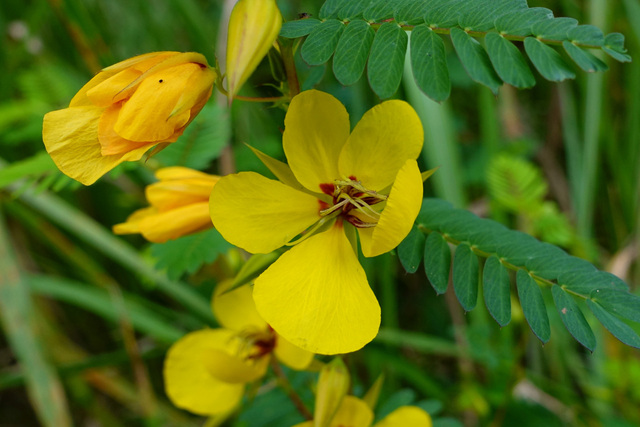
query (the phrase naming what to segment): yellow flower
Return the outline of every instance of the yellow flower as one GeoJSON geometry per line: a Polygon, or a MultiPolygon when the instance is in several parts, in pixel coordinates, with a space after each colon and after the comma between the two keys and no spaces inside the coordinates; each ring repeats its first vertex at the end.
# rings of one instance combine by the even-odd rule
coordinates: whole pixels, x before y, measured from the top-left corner
{"type": "MultiPolygon", "coordinates": [[[[314,419],[296,425],[293,427],[371,427],[374,417],[373,410],[365,401],[353,396],[345,395],[349,380],[349,375],[343,362],[339,359],[335,359],[323,367],[318,381],[314,419]]],[[[372,427],[432,427],[432,420],[428,413],[416,406],[401,406],[372,427]]]]}
{"type": "Polygon", "coordinates": [[[335,354],[358,350],[376,336],[380,321],[380,308],[354,250],[356,229],[364,256],[371,257],[390,251],[406,237],[420,209],[422,198],[422,178],[416,160],[423,145],[423,131],[419,118],[409,104],[398,100],[387,101],[367,111],[351,134],[348,115],[342,104],[329,94],[313,90],[295,96],[286,115],[283,143],[289,166],[259,153],[281,182],[268,179],[254,172],[243,172],[221,178],[211,195],[210,206],[213,223],[227,241],[252,253],[268,253],[286,244],[302,233],[301,241],[282,256],[255,280],[254,298],[259,313],[276,331],[297,346],[316,353],[335,354]]]}
{"type": "Polygon", "coordinates": [[[165,360],[164,371],[165,389],[168,396],[176,406],[201,415],[217,415],[227,413],[235,408],[243,396],[245,384],[259,379],[265,375],[272,353],[279,361],[293,369],[302,370],[308,367],[313,359],[313,354],[294,346],[272,330],[259,315],[252,300],[250,286],[244,286],[226,293],[233,282],[222,282],[216,289],[212,303],[214,313],[223,328],[219,329],[207,329],[190,333],[178,341],[170,348],[165,360]]]}
{"type": "Polygon", "coordinates": [[[175,142],[187,126],[203,107],[211,94],[216,72],[208,66],[205,58],[199,53],[155,52],[134,57],[106,68],[89,81],[72,99],[68,108],[47,113],[43,122],[43,141],[48,152],[60,170],[67,175],[87,186],[122,162],[139,160],[148,149],[156,144],[175,142]]]}
{"type": "Polygon", "coordinates": [[[159,243],[213,227],[209,213],[209,196],[219,177],[183,167],[170,167],[157,170],[155,175],[161,181],[147,186],[145,191],[146,197],[151,206],[138,210],[128,217],[126,223],[116,224],[113,228],[113,232],[117,234],[127,234],[140,233],[149,241],[159,243]]]}
{"type": "Polygon", "coordinates": [[[253,72],[267,53],[278,36],[282,23],[282,17],[275,0],[239,0],[234,7],[230,17],[228,33],[226,69],[229,96],[233,97],[253,72]]]}
{"type": "MultiPolygon", "coordinates": [[[[345,396],[342,401],[338,410],[329,423],[323,424],[323,427],[371,427],[374,417],[373,412],[363,400],[353,396],[345,396]]],[[[416,406],[403,406],[395,410],[380,421],[374,424],[373,427],[432,427],[432,420],[428,413],[416,406]]],[[[319,427],[312,420],[295,425],[294,427],[319,427]]]]}

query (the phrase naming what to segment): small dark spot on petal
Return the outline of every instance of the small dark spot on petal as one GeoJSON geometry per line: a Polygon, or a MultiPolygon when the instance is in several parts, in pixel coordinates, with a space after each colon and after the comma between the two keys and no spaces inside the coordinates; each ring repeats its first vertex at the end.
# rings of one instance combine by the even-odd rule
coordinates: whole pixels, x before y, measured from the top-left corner
{"type": "Polygon", "coordinates": [[[163,79],[161,79],[160,78],[159,83],[163,83],[163,79]]]}

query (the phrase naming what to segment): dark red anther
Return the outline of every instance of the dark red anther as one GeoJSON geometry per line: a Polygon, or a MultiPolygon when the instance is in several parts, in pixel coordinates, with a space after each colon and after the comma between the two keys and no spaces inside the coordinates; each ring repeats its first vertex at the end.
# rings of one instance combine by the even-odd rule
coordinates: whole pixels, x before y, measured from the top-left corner
{"type": "Polygon", "coordinates": [[[319,185],[319,186],[322,192],[328,195],[332,196],[335,190],[335,185],[331,183],[323,183],[319,185]]]}

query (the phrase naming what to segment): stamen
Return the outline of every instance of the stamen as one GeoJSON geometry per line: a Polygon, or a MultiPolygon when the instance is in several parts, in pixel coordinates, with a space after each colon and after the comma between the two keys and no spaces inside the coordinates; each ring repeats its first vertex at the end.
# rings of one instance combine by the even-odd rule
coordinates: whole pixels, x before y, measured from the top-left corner
{"type": "Polygon", "coordinates": [[[320,213],[321,216],[326,216],[339,209],[343,206],[349,202],[349,201],[350,200],[346,199],[338,203],[327,209],[321,210],[320,213]]]}
{"type": "Polygon", "coordinates": [[[376,210],[373,206],[386,201],[388,196],[366,188],[353,176],[335,180],[334,184],[322,184],[321,188],[325,194],[329,194],[333,188],[333,205],[327,208],[321,209],[319,213],[322,218],[332,217],[340,215],[346,220],[355,226],[361,228],[373,227],[377,225],[381,215],[382,205],[376,210]],[[354,215],[353,208],[362,214],[362,215],[371,219],[371,221],[365,221],[359,218],[354,215]]]}
{"type": "Polygon", "coordinates": [[[371,208],[371,206],[361,200],[357,199],[353,199],[351,202],[355,205],[357,210],[361,212],[365,215],[376,220],[377,221],[380,217],[380,213],[379,213],[371,208]]]}

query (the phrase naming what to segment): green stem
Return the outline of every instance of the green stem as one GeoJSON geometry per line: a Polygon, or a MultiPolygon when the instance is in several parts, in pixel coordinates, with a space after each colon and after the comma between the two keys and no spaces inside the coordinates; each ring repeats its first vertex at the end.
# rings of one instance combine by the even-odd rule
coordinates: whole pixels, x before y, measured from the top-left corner
{"type": "Polygon", "coordinates": [[[446,101],[440,104],[428,98],[417,86],[413,77],[410,61],[410,49],[408,49],[405,61],[403,82],[408,100],[415,109],[423,124],[425,136],[422,155],[424,161],[429,169],[441,167],[432,179],[435,193],[437,197],[447,200],[457,207],[464,207],[466,203],[463,185],[461,179],[461,162],[455,138],[453,126],[453,116],[451,112],[450,103],[446,101]]]}
{"type": "MultiPolygon", "coordinates": [[[[582,160],[580,181],[576,207],[577,223],[578,234],[585,239],[591,238],[595,205],[595,196],[597,189],[597,176],[599,172],[598,164],[599,158],[600,125],[601,123],[604,79],[602,73],[593,73],[587,76],[583,135],[584,139],[584,146],[582,160]]],[[[590,18],[591,23],[601,28],[606,26],[607,0],[591,0],[590,5],[590,18]]]]}
{"type": "MultiPolygon", "coordinates": [[[[542,277],[532,273],[526,267],[520,266],[510,263],[502,258],[499,257],[500,262],[504,267],[513,271],[523,270],[533,278],[538,284],[550,287],[557,284],[553,281],[542,277]]],[[[439,232],[445,240],[453,245],[457,246],[462,243],[462,242],[451,237],[436,230],[432,230],[420,224],[417,224],[418,229],[425,234],[429,234],[433,232],[439,232]]],[[[488,258],[498,254],[483,251],[470,244],[470,248],[475,255],[484,258],[488,258]]],[[[588,299],[591,297],[576,292],[563,286],[561,286],[564,291],[584,299],[588,299]]]]}
{"type": "Polygon", "coordinates": [[[76,236],[133,272],[155,284],[157,288],[185,306],[201,319],[208,324],[215,324],[208,301],[185,284],[169,280],[166,275],[157,271],[142,258],[135,249],[128,245],[122,240],[114,236],[93,220],[84,214],[79,212],[67,204],[61,199],[46,193],[35,194],[30,189],[19,196],[21,200],[76,236]]]}
{"type": "Polygon", "coordinates": [[[308,420],[313,420],[313,415],[306,406],[300,397],[291,385],[288,379],[279,364],[275,357],[272,357],[270,363],[273,371],[277,378],[279,383],[282,387],[300,414],[308,420]]]}
{"type": "Polygon", "coordinates": [[[294,51],[294,45],[292,41],[288,40],[279,39],[280,50],[284,66],[289,88],[289,94],[290,100],[300,92],[300,85],[295,64],[294,51]]]}
{"type": "Polygon", "coordinates": [[[0,319],[9,344],[19,363],[25,376],[28,396],[36,413],[43,426],[50,427],[58,426],[63,427],[72,425],[70,414],[68,410],[66,395],[59,379],[48,359],[48,355],[43,347],[35,320],[31,296],[14,255],[16,251],[11,242],[4,222],[4,218],[0,210],[0,319]]]}
{"type": "MultiPolygon", "coordinates": [[[[528,37],[536,37],[534,36],[529,36],[513,35],[504,33],[500,33],[501,36],[510,41],[523,41],[528,37]]],[[[464,31],[471,36],[476,38],[480,38],[491,32],[496,32],[494,31],[478,31],[468,30],[463,28],[464,31]]],[[[448,35],[454,27],[449,28],[429,26],[431,30],[438,34],[448,35]]],[[[561,46],[565,40],[561,40],[542,38],[537,39],[546,44],[561,46]]],[[[602,46],[576,42],[574,44],[580,47],[594,49],[601,49],[602,46]]],[[[404,31],[411,31],[417,26],[405,24],[403,25],[399,25],[404,31]]],[[[371,27],[377,30],[384,22],[380,23],[372,23],[371,27]]],[[[347,21],[342,21],[346,24],[350,23],[347,21]]],[[[389,20],[388,22],[393,20],[389,20]]]]}

